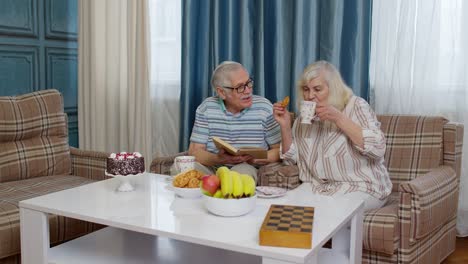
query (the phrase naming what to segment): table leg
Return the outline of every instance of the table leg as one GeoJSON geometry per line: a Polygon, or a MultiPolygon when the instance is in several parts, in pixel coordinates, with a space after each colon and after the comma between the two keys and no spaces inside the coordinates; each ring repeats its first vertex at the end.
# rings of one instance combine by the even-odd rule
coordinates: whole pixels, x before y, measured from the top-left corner
{"type": "Polygon", "coordinates": [[[49,223],[47,214],[42,212],[23,208],[20,208],[20,226],[21,248],[21,264],[44,264],[48,263],[48,251],[50,247],[49,228],[49,223]]]}
{"type": "MultiPolygon", "coordinates": [[[[294,262],[284,261],[270,258],[266,257],[262,257],[262,264],[292,264],[296,262],[294,262]]],[[[317,264],[318,262],[318,255],[314,255],[307,263],[308,264],[317,264]]]]}
{"type": "Polygon", "coordinates": [[[361,206],[353,217],[351,221],[350,247],[350,264],[357,264],[362,262],[362,247],[363,225],[363,216],[364,210],[363,206],[361,206]]]}

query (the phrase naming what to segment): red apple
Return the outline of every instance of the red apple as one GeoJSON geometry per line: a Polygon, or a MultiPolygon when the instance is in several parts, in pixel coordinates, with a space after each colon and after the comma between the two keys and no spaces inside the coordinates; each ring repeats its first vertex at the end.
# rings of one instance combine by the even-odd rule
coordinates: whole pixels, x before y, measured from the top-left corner
{"type": "Polygon", "coordinates": [[[218,189],[220,185],[220,181],[217,175],[206,175],[202,177],[202,183],[201,188],[212,196],[217,190],[218,189]]]}

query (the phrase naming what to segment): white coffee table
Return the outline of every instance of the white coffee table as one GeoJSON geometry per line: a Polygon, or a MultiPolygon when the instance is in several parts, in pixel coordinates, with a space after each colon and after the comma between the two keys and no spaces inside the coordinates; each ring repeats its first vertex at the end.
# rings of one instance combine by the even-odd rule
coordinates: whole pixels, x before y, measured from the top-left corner
{"type": "Polygon", "coordinates": [[[239,217],[221,217],[210,214],[204,207],[201,199],[183,199],[175,196],[168,186],[166,176],[147,173],[134,179],[135,191],[126,193],[115,191],[119,184],[118,179],[110,179],[38,197],[20,202],[20,215],[22,263],[117,263],[119,259],[124,263],[186,263],[186,260],[200,259],[207,263],[231,263],[230,260],[246,259],[248,263],[278,264],[284,263],[361,263],[363,201],[337,199],[326,196],[312,195],[309,184],[303,184],[280,198],[270,199],[258,199],[256,208],[247,215],[239,217]],[[285,204],[315,207],[312,242],[312,249],[301,249],[259,246],[258,235],[261,224],[271,204],[285,204]],[[49,232],[48,213],[69,217],[110,226],[109,227],[53,248],[49,248],[49,232]],[[325,250],[321,248],[330,238],[345,232],[349,224],[351,225],[350,248],[345,251],[339,249],[325,250]],[[205,260],[200,256],[200,252],[204,252],[205,260]],[[218,258],[226,258],[225,262],[218,258]]]}

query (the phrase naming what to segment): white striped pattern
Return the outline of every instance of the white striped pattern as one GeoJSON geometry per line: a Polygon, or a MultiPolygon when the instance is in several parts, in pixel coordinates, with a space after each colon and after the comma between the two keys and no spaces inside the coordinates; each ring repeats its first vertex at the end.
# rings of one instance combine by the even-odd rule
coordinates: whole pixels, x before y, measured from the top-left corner
{"type": "Polygon", "coordinates": [[[289,151],[281,156],[286,164],[292,164],[297,163],[300,172],[299,176],[302,181],[313,183],[313,191],[328,195],[332,195],[338,191],[346,193],[359,191],[367,193],[382,200],[390,194],[392,186],[387,170],[384,165],[385,143],[385,137],[380,129],[380,125],[375,114],[366,101],[353,95],[343,113],[363,128],[364,150],[354,145],[342,131],[335,127],[325,125],[321,122],[314,122],[310,125],[303,125],[296,119],[293,128],[293,143],[289,151]]]}
{"type": "Polygon", "coordinates": [[[269,146],[279,143],[281,137],[278,123],[274,119],[272,105],[270,101],[262,97],[253,95],[252,100],[253,102],[251,107],[243,110],[241,113],[234,115],[226,110],[223,101],[218,97],[209,97],[197,108],[196,113],[195,121],[190,140],[192,142],[206,145],[209,152],[217,153],[218,151],[212,140],[213,137],[216,136],[226,141],[230,144],[237,148],[246,147],[257,147],[269,149],[269,146]]]}

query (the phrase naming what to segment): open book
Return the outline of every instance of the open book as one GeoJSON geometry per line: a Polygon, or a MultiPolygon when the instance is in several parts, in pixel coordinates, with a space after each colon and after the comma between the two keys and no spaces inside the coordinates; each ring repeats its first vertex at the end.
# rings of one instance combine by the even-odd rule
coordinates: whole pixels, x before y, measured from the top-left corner
{"type": "Polygon", "coordinates": [[[223,149],[228,153],[232,155],[250,155],[256,159],[267,159],[268,155],[267,154],[267,150],[261,148],[255,147],[245,147],[238,149],[233,146],[227,142],[223,140],[218,137],[213,137],[213,141],[217,148],[221,150],[222,149],[223,149]]]}

